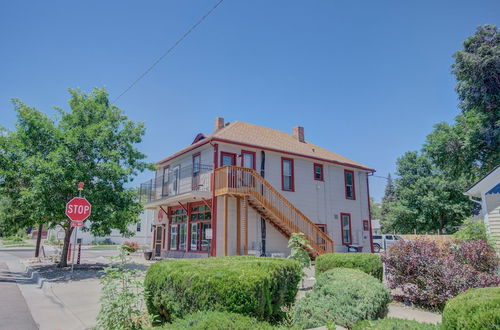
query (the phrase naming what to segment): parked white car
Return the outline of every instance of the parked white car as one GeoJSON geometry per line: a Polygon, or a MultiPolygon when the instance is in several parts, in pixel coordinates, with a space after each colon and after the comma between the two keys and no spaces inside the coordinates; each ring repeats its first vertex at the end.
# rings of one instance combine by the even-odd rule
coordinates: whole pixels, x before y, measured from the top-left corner
{"type": "Polygon", "coordinates": [[[382,249],[386,250],[388,248],[392,245],[399,241],[404,241],[404,240],[401,236],[389,234],[383,234],[379,235],[374,235],[372,236],[373,240],[373,244],[374,252],[378,253],[382,249]]]}

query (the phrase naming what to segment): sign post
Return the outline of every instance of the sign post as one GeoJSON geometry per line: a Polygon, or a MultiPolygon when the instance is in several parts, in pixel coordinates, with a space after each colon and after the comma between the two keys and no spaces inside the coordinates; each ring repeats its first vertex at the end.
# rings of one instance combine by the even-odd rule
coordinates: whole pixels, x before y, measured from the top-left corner
{"type": "Polygon", "coordinates": [[[75,234],[74,239],[72,264],[71,273],[73,275],[76,245],[77,241],[77,235],[78,227],[83,226],[83,221],[89,217],[91,213],[91,204],[83,197],[81,197],[81,192],[83,189],[84,185],[83,181],[78,184],[79,196],[72,199],[66,204],[66,209],[65,213],[71,221],[71,227],[75,227],[75,234]]]}

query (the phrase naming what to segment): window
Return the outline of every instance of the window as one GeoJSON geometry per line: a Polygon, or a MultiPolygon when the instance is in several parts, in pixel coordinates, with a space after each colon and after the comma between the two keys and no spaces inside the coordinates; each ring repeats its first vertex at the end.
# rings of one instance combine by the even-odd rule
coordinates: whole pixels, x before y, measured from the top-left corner
{"type": "Polygon", "coordinates": [[[182,250],[186,250],[186,237],[187,239],[186,225],[184,222],[183,224],[179,224],[178,230],[179,240],[178,249],[182,251],[182,250]]]}
{"type": "Polygon", "coordinates": [[[170,250],[177,250],[177,225],[171,225],[170,228],[170,250]]]}
{"type": "Polygon", "coordinates": [[[294,191],[294,163],[293,159],[287,158],[282,158],[282,190],[289,191],[294,191]]]}
{"type": "Polygon", "coordinates": [[[256,153],[251,151],[242,150],[241,152],[242,158],[242,167],[247,168],[256,169],[256,156],[255,158],[256,153]]]}
{"type": "Polygon", "coordinates": [[[393,236],[391,235],[386,235],[385,238],[387,240],[393,240],[393,236]]]}
{"type": "Polygon", "coordinates": [[[137,224],[136,231],[139,232],[141,231],[141,222],[138,222],[137,224]]]}
{"type": "Polygon", "coordinates": [[[342,239],[342,244],[344,245],[348,245],[352,244],[351,222],[351,215],[348,213],[341,213],[341,219],[342,239]]]}
{"type": "Polygon", "coordinates": [[[192,251],[208,251],[208,242],[205,237],[205,231],[207,228],[211,228],[211,211],[209,206],[202,202],[201,203],[191,204],[191,226],[190,249],[192,251]]]}
{"type": "Polygon", "coordinates": [[[170,212],[170,245],[169,243],[170,250],[186,250],[187,232],[186,228],[187,214],[185,210],[181,207],[172,207],[169,212],[170,212]]]}
{"type": "Polygon", "coordinates": [[[163,169],[162,180],[162,196],[167,196],[168,194],[168,190],[169,172],[169,166],[165,166],[163,169]]]}
{"type": "Polygon", "coordinates": [[[345,182],[345,198],[348,199],[354,200],[356,199],[355,194],[355,189],[354,172],[351,170],[344,170],[345,182]]]}
{"type": "Polygon", "coordinates": [[[380,235],[374,235],[372,236],[374,240],[378,240],[382,239],[382,236],[380,235]]]}
{"type": "Polygon", "coordinates": [[[314,174],[314,180],[323,181],[324,181],[323,170],[323,165],[321,164],[316,164],[316,162],[313,166],[314,174]]]}
{"type": "Polygon", "coordinates": [[[225,166],[230,165],[235,166],[236,164],[236,154],[233,153],[221,152],[221,166],[225,166]]]}
{"type": "Polygon", "coordinates": [[[193,159],[192,178],[192,186],[195,191],[199,186],[200,184],[201,158],[201,157],[200,153],[196,153],[198,154],[193,155],[193,159]]]}
{"type": "Polygon", "coordinates": [[[180,171],[180,165],[178,165],[173,168],[172,179],[172,195],[176,195],[179,193],[179,189],[180,171]]]}

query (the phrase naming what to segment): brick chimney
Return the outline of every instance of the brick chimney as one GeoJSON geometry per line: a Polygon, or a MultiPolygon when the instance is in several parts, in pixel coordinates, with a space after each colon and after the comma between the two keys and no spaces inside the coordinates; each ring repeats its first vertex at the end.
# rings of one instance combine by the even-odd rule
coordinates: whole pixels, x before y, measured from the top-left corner
{"type": "Polygon", "coordinates": [[[305,142],[304,133],[304,127],[300,126],[297,126],[293,128],[293,136],[300,142],[305,142]]]}
{"type": "Polygon", "coordinates": [[[217,131],[223,128],[224,126],[224,118],[220,117],[216,117],[215,120],[215,131],[217,131]]]}

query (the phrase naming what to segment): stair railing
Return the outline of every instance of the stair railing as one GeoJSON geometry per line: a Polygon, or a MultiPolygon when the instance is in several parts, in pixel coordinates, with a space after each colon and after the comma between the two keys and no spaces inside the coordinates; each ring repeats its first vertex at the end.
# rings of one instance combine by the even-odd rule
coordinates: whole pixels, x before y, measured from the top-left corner
{"type": "Polygon", "coordinates": [[[273,215],[280,226],[291,233],[298,232],[303,232],[309,243],[318,254],[333,252],[333,240],[300,211],[267,181],[254,170],[247,168],[232,166],[225,166],[214,170],[214,187],[216,196],[228,194],[233,195],[246,195],[251,196],[255,199],[273,215]]]}

